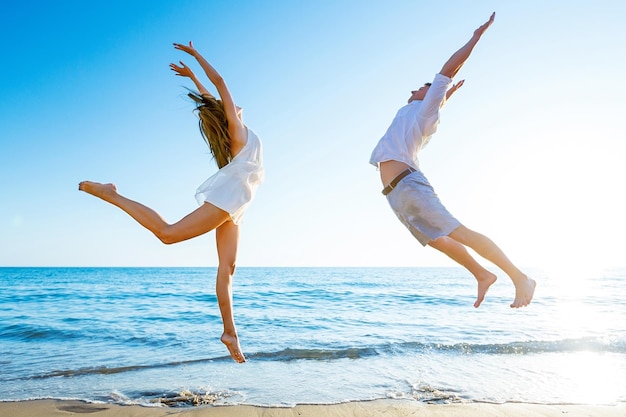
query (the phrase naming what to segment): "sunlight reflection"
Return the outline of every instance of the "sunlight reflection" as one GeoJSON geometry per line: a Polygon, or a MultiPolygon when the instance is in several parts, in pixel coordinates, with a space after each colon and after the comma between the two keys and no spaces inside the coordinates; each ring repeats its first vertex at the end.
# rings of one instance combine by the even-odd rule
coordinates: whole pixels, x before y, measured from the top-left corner
{"type": "Polygon", "coordinates": [[[603,296],[605,289],[599,284],[604,270],[593,265],[578,265],[574,267],[565,268],[561,266],[553,269],[544,269],[547,277],[543,290],[544,294],[554,298],[555,302],[551,324],[561,338],[575,338],[590,334],[602,333],[608,324],[603,315],[603,309],[598,307],[598,302],[603,296]]]}
{"type": "Polygon", "coordinates": [[[578,263],[574,265],[563,264],[548,266],[544,269],[549,281],[549,285],[554,292],[562,297],[575,299],[579,299],[591,295],[590,293],[593,289],[596,279],[602,276],[604,268],[598,266],[594,263],[578,263]]]}
{"type": "Polygon", "coordinates": [[[624,369],[615,368],[616,362],[613,355],[604,353],[598,353],[590,351],[586,351],[568,355],[546,356],[545,369],[552,369],[554,373],[560,376],[563,383],[562,388],[569,390],[569,397],[573,399],[578,403],[593,404],[607,404],[613,402],[623,394],[624,369]]]}

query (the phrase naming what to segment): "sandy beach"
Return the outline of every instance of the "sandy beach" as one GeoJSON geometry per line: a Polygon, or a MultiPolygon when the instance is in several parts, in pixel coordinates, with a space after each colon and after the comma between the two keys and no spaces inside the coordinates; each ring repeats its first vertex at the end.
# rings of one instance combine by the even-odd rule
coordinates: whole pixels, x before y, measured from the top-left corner
{"type": "Polygon", "coordinates": [[[549,405],[518,403],[492,404],[486,403],[450,404],[435,405],[406,400],[385,400],[353,402],[330,405],[299,405],[288,408],[281,408],[246,406],[211,406],[188,408],[128,406],[109,404],[97,404],[67,400],[32,400],[34,401],[0,402],[0,417],[47,417],[80,415],[84,414],[100,417],[158,417],[173,416],[196,417],[224,417],[228,416],[247,417],[365,417],[381,416],[396,417],[418,417],[422,416],[435,417],[556,417],[622,417],[626,416],[626,403],[614,405],[549,405]]]}

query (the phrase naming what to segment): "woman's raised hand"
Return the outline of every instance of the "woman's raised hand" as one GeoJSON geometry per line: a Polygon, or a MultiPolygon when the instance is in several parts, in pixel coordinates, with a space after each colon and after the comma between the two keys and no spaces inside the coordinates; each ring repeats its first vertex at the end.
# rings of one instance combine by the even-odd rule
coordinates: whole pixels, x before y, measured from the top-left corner
{"type": "Polygon", "coordinates": [[[194,74],[192,70],[181,61],[179,61],[180,65],[180,66],[177,65],[173,63],[170,64],[170,69],[171,69],[176,73],[175,75],[179,76],[188,77],[193,79],[195,75],[194,74]]]}
{"type": "Polygon", "coordinates": [[[177,49],[185,52],[195,57],[197,57],[197,52],[193,45],[192,40],[191,42],[190,40],[189,45],[185,45],[176,43],[173,44],[175,49],[177,49]]]}

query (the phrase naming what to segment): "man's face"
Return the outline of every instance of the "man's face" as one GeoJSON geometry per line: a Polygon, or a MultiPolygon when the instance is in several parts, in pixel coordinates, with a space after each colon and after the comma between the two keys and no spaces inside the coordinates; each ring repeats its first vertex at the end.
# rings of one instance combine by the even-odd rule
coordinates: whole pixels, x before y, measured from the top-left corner
{"type": "Polygon", "coordinates": [[[430,84],[425,84],[417,90],[415,90],[411,91],[411,96],[408,101],[409,104],[413,101],[418,100],[423,100],[426,94],[430,87],[430,84]]]}

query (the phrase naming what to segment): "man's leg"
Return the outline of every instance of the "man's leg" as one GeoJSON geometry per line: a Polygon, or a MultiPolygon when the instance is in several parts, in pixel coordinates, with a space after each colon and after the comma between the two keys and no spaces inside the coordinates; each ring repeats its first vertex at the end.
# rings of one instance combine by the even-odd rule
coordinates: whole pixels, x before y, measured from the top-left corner
{"type": "Polygon", "coordinates": [[[530,303],[534,294],[536,282],[528,277],[512,263],[500,248],[489,238],[462,225],[449,234],[448,236],[461,244],[471,248],[482,257],[488,260],[500,268],[510,277],[514,284],[516,289],[515,301],[510,305],[513,308],[523,307],[530,303]]]}
{"type": "Polygon", "coordinates": [[[497,277],[492,273],[486,269],[475,260],[463,245],[448,237],[444,236],[429,242],[428,245],[440,251],[445,254],[456,262],[463,266],[474,276],[478,283],[478,292],[474,307],[479,307],[482,302],[489,287],[496,281],[497,277]]]}

